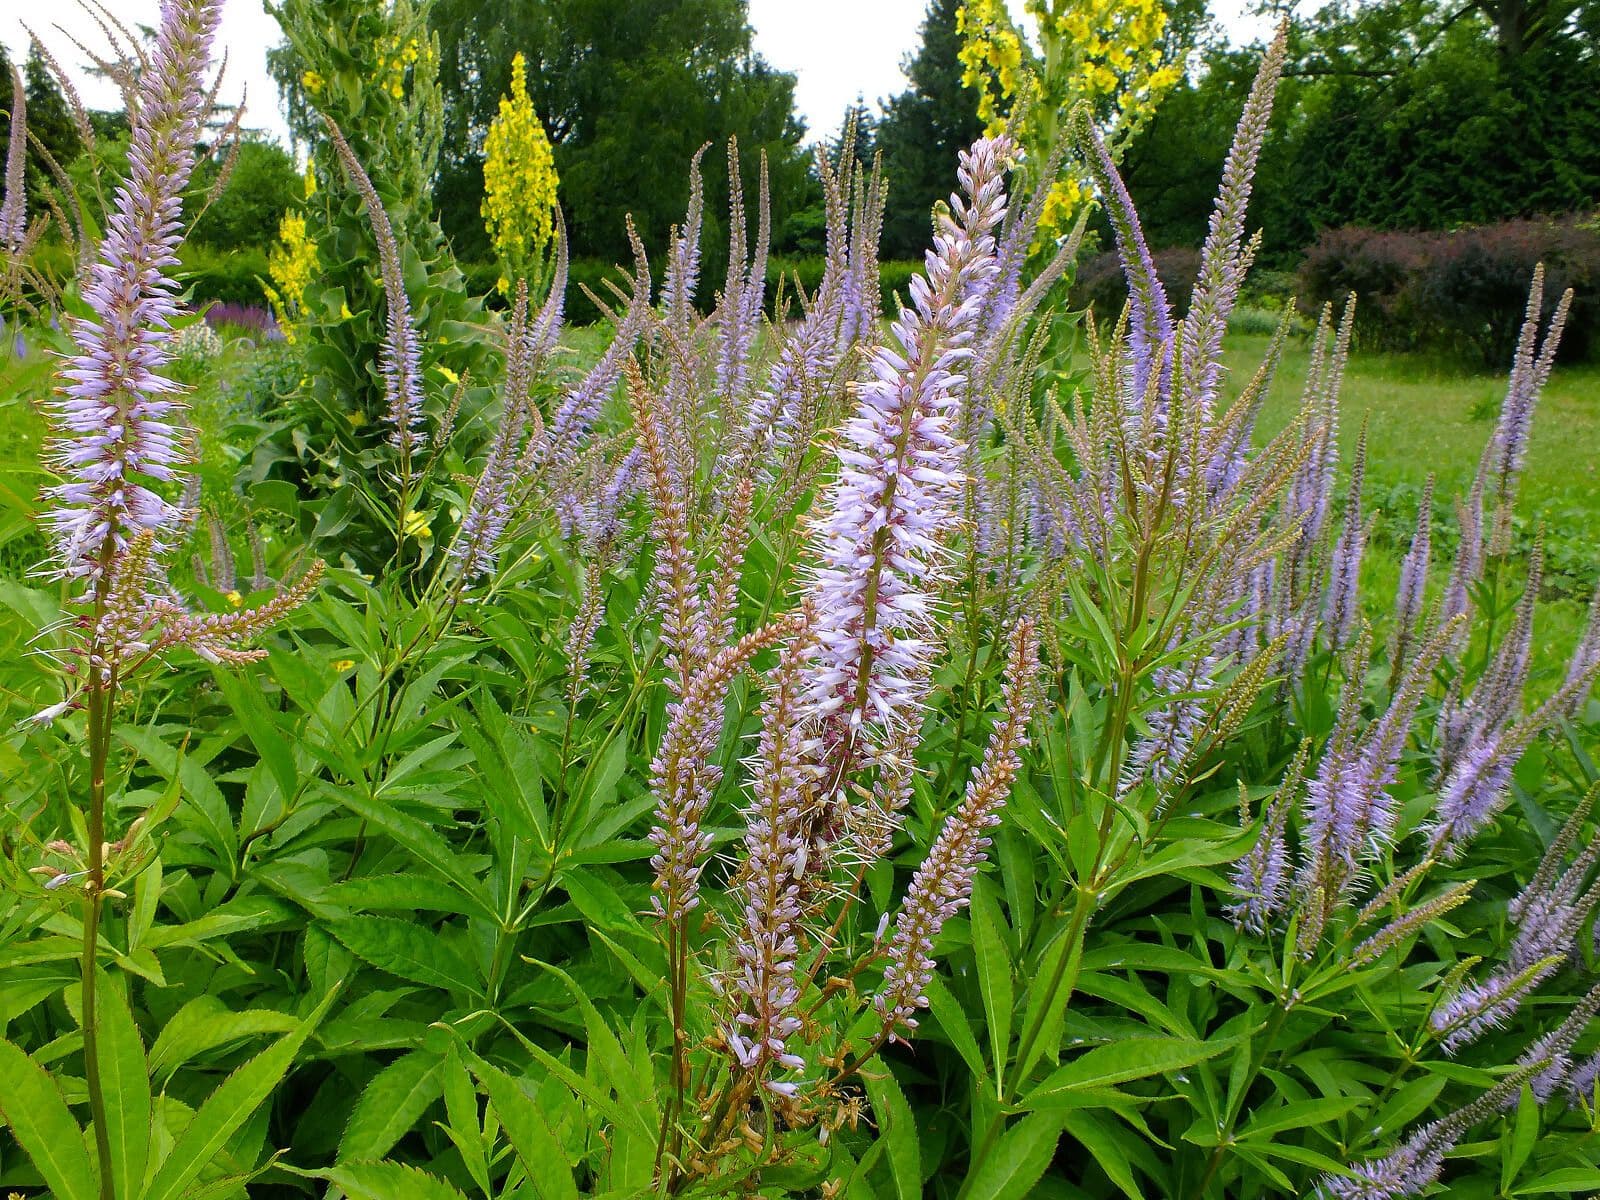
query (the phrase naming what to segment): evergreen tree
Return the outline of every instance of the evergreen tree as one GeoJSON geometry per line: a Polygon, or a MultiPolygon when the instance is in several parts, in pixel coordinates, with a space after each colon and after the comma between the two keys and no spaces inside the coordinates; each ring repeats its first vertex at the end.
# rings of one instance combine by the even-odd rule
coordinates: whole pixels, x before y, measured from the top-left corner
{"type": "Polygon", "coordinates": [[[921,28],[921,46],[904,68],[912,86],[888,101],[875,131],[878,148],[882,150],[889,189],[882,244],[884,258],[917,258],[928,241],[932,207],[955,187],[954,166],[958,152],[980,134],[983,126],[977,115],[973,94],[962,86],[958,53],[962,40],[956,29],[956,13],[961,0],[931,0],[921,28]]]}

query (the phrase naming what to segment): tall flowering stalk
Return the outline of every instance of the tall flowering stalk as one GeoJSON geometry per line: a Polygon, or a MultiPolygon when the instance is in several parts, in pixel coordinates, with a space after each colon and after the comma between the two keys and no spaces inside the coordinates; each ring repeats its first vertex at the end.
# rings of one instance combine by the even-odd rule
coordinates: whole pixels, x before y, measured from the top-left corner
{"type": "Polygon", "coordinates": [[[115,1180],[98,1030],[97,960],[109,854],[121,853],[107,839],[106,808],[112,720],[119,690],[138,670],[182,646],[213,663],[240,663],[257,656],[245,643],[307,597],[317,579],[320,563],[280,597],[257,609],[223,614],[191,613],[168,585],[163,558],[191,528],[190,514],[156,489],[174,483],[189,460],[189,442],[178,426],[180,386],[163,372],[170,359],[170,325],[178,309],[171,275],[181,238],[181,197],[193,167],[196,143],[209,105],[206,75],[221,4],[204,0],[166,0],[155,47],[137,80],[126,181],[117,190],[104,239],[82,287],[91,315],[69,325],[74,348],[60,370],[63,385],[51,409],[50,456],[64,482],[47,490],[45,522],[54,536],[53,570],[73,583],[82,612],[72,652],[79,662],[79,693],[35,716],[45,723],[78,706],[87,716],[88,790],[80,871],[72,873],[83,895],[81,974],[84,1072],[92,1118],[102,1200],[113,1200],[115,1180]]]}
{"type": "Polygon", "coordinates": [[[946,820],[913,879],[894,925],[883,983],[872,1002],[883,1022],[883,1037],[893,1040],[917,1026],[916,1012],[928,1005],[925,990],[934,970],[933,946],[945,923],[968,904],[977,871],[987,858],[988,830],[997,824],[1021,764],[1020,752],[1026,745],[1037,666],[1038,636],[1033,617],[1024,618],[1013,635],[1007,666],[1003,717],[987,744],[980,766],[968,784],[962,801],[946,820]]]}
{"type": "Polygon", "coordinates": [[[67,382],[54,406],[51,455],[65,482],[48,492],[52,505],[46,518],[56,535],[56,566],[69,577],[101,579],[111,561],[141,531],[151,533],[155,557],[170,549],[182,522],[181,510],[149,485],[172,483],[186,457],[185,436],[176,423],[178,386],[162,373],[171,357],[168,329],[178,310],[175,283],[165,272],[176,265],[181,239],[181,194],[189,179],[205,107],[202,81],[217,20],[217,4],[168,1],[150,68],[142,75],[130,138],[128,178],[118,189],[100,254],[83,288],[83,298],[95,315],[70,322],[74,351],[60,372],[67,382]]]}
{"type": "Polygon", "coordinates": [[[390,218],[375,188],[340,129],[329,120],[327,128],[341,162],[362,200],[378,246],[381,278],[386,301],[386,331],[381,360],[390,443],[400,454],[399,476],[403,502],[412,480],[413,460],[427,447],[420,344],[404,282],[400,252],[390,218]]]}
{"type": "Polygon", "coordinates": [[[1003,178],[1012,144],[1005,136],[980,140],[962,155],[958,173],[964,193],[953,197],[926,260],[926,274],[911,281],[912,309],[903,310],[893,328],[894,344],[875,351],[855,415],[845,424],[837,452],[842,467],[815,533],[819,564],[810,591],[818,615],[817,646],[808,687],[811,716],[828,724],[835,746],[850,738],[869,759],[893,731],[917,720],[926,685],[933,583],[940,577],[940,548],[956,520],[962,449],[955,434],[956,408],[978,316],[997,270],[994,235],[1007,210],[1003,178]]]}
{"type": "Polygon", "coordinates": [[[12,64],[12,97],[8,141],[3,183],[3,199],[0,203],[0,248],[13,253],[21,247],[26,233],[25,162],[26,130],[26,99],[24,82],[20,69],[12,64]]]}
{"type": "Polygon", "coordinates": [[[818,758],[819,742],[802,717],[805,660],[810,648],[810,631],[805,625],[782,653],[763,712],[744,838],[747,859],[735,883],[744,903],[735,933],[733,988],[740,1002],[733,1026],[724,1033],[736,1062],[766,1088],[779,1095],[793,1095],[796,1084],[766,1077],[773,1066],[799,1070],[806,1062],[787,1042],[800,1029],[799,990],[795,977],[803,912],[802,887],[806,874],[805,823],[820,776],[818,758]]]}

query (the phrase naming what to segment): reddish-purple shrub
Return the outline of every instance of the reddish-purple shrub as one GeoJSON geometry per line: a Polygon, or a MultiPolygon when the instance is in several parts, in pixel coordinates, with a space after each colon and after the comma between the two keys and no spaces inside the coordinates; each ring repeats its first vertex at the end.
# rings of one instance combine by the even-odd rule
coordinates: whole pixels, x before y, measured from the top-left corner
{"type": "Polygon", "coordinates": [[[214,330],[266,340],[278,340],[282,338],[282,334],[273,315],[264,307],[257,305],[248,305],[225,301],[209,305],[204,314],[204,321],[214,330]]]}
{"type": "Polygon", "coordinates": [[[1572,216],[1559,219],[1510,221],[1447,232],[1382,232],[1352,226],[1325,230],[1308,250],[1299,273],[1300,304],[1312,315],[1328,301],[1339,307],[1350,292],[1357,293],[1356,341],[1369,348],[1399,350],[1428,348],[1475,355],[1491,366],[1509,358],[1522,322],[1527,285],[1538,262],[1546,265],[1548,310],[1566,287],[1576,290],[1575,308],[1562,349],[1564,359],[1579,359],[1592,352],[1600,279],[1600,226],[1595,219],[1572,216]]]}

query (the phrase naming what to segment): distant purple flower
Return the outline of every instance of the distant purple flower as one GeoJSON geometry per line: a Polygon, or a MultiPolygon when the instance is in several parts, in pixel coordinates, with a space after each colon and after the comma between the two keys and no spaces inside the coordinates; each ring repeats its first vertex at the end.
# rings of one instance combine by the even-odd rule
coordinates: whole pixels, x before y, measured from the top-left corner
{"type": "Polygon", "coordinates": [[[118,188],[97,264],[92,267],[82,295],[95,316],[70,322],[75,351],[61,371],[67,385],[54,405],[53,463],[67,481],[47,493],[54,506],[47,518],[56,538],[57,566],[68,577],[99,577],[111,548],[121,549],[141,530],[152,534],[152,555],[167,549],[183,514],[142,480],[163,483],[174,480],[188,453],[175,419],[177,385],[161,373],[169,360],[170,323],[178,311],[173,281],[163,273],[177,264],[183,190],[189,179],[206,98],[203,76],[221,5],[200,0],[166,0],[157,46],[139,80],[140,102],[131,125],[128,179],[118,188]]]}

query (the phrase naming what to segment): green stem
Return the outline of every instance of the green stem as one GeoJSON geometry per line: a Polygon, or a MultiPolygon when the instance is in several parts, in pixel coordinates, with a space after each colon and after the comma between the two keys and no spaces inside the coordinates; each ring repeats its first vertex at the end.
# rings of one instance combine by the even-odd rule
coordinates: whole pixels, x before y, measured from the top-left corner
{"type": "Polygon", "coordinates": [[[81,959],[82,987],[82,1024],[86,1082],[99,1167],[101,1200],[116,1200],[112,1167],[112,1155],[103,1082],[100,1073],[98,1035],[97,961],[102,896],[104,888],[105,780],[110,740],[110,701],[117,685],[114,672],[111,679],[91,685],[87,704],[90,763],[90,791],[87,817],[88,873],[84,888],[83,941],[81,959]]]}

